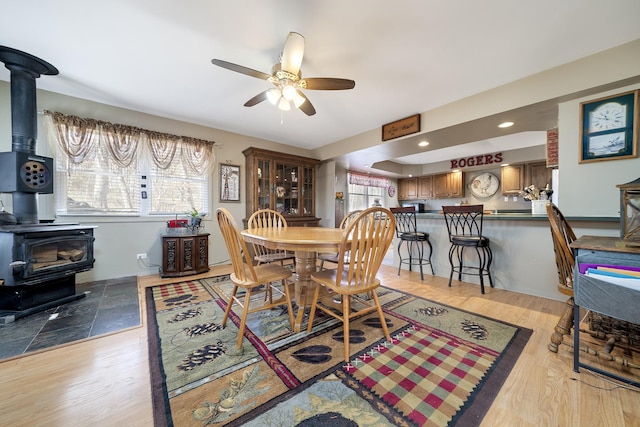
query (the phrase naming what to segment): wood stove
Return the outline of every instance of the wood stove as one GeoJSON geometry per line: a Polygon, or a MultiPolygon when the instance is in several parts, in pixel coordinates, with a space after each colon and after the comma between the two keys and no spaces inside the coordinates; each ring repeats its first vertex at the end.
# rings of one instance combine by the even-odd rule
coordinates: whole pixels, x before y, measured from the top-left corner
{"type": "Polygon", "coordinates": [[[37,201],[38,193],[53,193],[53,159],[37,155],[35,150],[37,130],[36,89],[35,79],[43,75],[58,75],[58,69],[39,58],[12,48],[0,46],[0,59],[11,74],[12,152],[0,153],[0,192],[12,194],[13,215],[2,210],[0,217],[0,323],[6,323],[35,312],[83,297],[75,294],[75,274],[93,268],[94,263],[93,246],[93,226],[83,226],[76,224],[64,224],[44,223],[38,218],[37,201]]]}
{"type": "Polygon", "coordinates": [[[92,226],[83,226],[72,224],[44,224],[42,225],[22,225],[0,226],[0,277],[5,282],[0,288],[0,310],[21,311],[32,309],[41,305],[53,302],[57,305],[80,298],[85,294],[75,295],[75,274],[89,270],[94,266],[93,245],[94,239],[92,226]]]}

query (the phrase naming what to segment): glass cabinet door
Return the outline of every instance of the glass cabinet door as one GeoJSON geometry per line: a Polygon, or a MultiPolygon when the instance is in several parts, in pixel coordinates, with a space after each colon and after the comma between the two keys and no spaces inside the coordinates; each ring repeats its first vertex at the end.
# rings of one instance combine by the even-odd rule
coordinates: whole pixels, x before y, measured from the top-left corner
{"type": "Polygon", "coordinates": [[[304,181],[302,187],[302,197],[303,211],[299,214],[307,215],[311,215],[314,211],[314,205],[313,207],[314,197],[313,181],[314,179],[314,169],[310,167],[303,167],[304,175],[304,181]]]}
{"type": "Polygon", "coordinates": [[[275,210],[286,215],[297,215],[299,211],[299,204],[298,181],[299,174],[298,167],[293,165],[288,164],[276,163],[276,177],[275,181],[276,185],[276,195],[275,193],[276,206],[275,210]]]}
{"type": "Polygon", "coordinates": [[[271,162],[266,160],[258,160],[257,163],[257,209],[268,209],[272,208],[271,203],[271,193],[272,189],[271,178],[271,162]]]}

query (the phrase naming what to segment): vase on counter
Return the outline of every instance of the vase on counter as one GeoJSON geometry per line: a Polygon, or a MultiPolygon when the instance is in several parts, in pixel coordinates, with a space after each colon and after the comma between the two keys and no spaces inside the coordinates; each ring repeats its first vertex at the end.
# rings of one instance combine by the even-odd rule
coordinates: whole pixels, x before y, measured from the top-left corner
{"type": "Polygon", "coordinates": [[[537,215],[546,215],[547,213],[546,207],[550,202],[550,200],[532,200],[531,203],[532,210],[532,214],[537,215]]]}

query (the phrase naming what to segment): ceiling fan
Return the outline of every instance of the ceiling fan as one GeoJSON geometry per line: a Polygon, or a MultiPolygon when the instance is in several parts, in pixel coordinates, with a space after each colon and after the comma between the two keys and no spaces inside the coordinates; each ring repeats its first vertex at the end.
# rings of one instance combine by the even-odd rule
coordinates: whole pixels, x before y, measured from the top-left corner
{"type": "Polygon", "coordinates": [[[277,106],[280,110],[287,111],[291,109],[291,104],[300,109],[309,116],[315,115],[316,111],[314,107],[302,91],[303,89],[316,90],[340,90],[351,89],[355,87],[355,82],[349,79],[316,77],[303,79],[300,70],[304,53],[304,37],[297,32],[289,32],[279,62],[272,67],[272,74],[269,74],[219,59],[211,59],[213,64],[230,70],[271,82],[275,86],[260,93],[247,101],[243,106],[250,107],[268,99],[273,105],[277,106]]]}

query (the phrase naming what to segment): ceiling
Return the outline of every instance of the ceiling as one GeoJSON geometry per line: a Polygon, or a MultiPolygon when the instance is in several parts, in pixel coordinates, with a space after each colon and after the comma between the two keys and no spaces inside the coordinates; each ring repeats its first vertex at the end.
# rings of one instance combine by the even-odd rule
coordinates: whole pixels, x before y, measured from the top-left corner
{"type": "MultiPolygon", "coordinates": [[[[461,99],[640,38],[640,2],[636,0],[540,0],[528,2],[497,0],[454,2],[427,0],[407,0],[394,2],[379,0],[233,0],[115,0],[96,2],[81,0],[23,0],[9,2],[0,16],[0,44],[36,55],[58,68],[59,76],[44,76],[37,81],[38,88],[155,115],[211,127],[312,150],[378,128],[392,121],[442,106],[461,99]],[[318,112],[310,117],[297,110],[283,113],[266,101],[247,109],[243,103],[271,86],[269,82],[211,65],[213,57],[268,73],[279,58],[288,31],[298,32],[306,38],[302,77],[336,77],[356,80],[355,89],[339,91],[304,91],[318,112]]],[[[347,146],[341,159],[357,168],[372,159],[376,161],[392,160],[405,164],[428,163],[438,156],[431,153],[428,157],[396,148],[393,144],[380,144],[349,157],[347,146]]],[[[457,143],[499,143],[494,123],[485,120],[442,131],[455,132],[457,143]]],[[[523,120],[533,121],[526,129],[543,131],[556,125],[555,103],[537,106],[533,117],[529,108],[519,112],[523,120]]],[[[459,155],[450,149],[439,154],[453,159],[459,155]]],[[[2,67],[0,79],[9,81],[9,72],[2,67]]],[[[512,139],[513,146],[529,143],[512,139]]]]}

